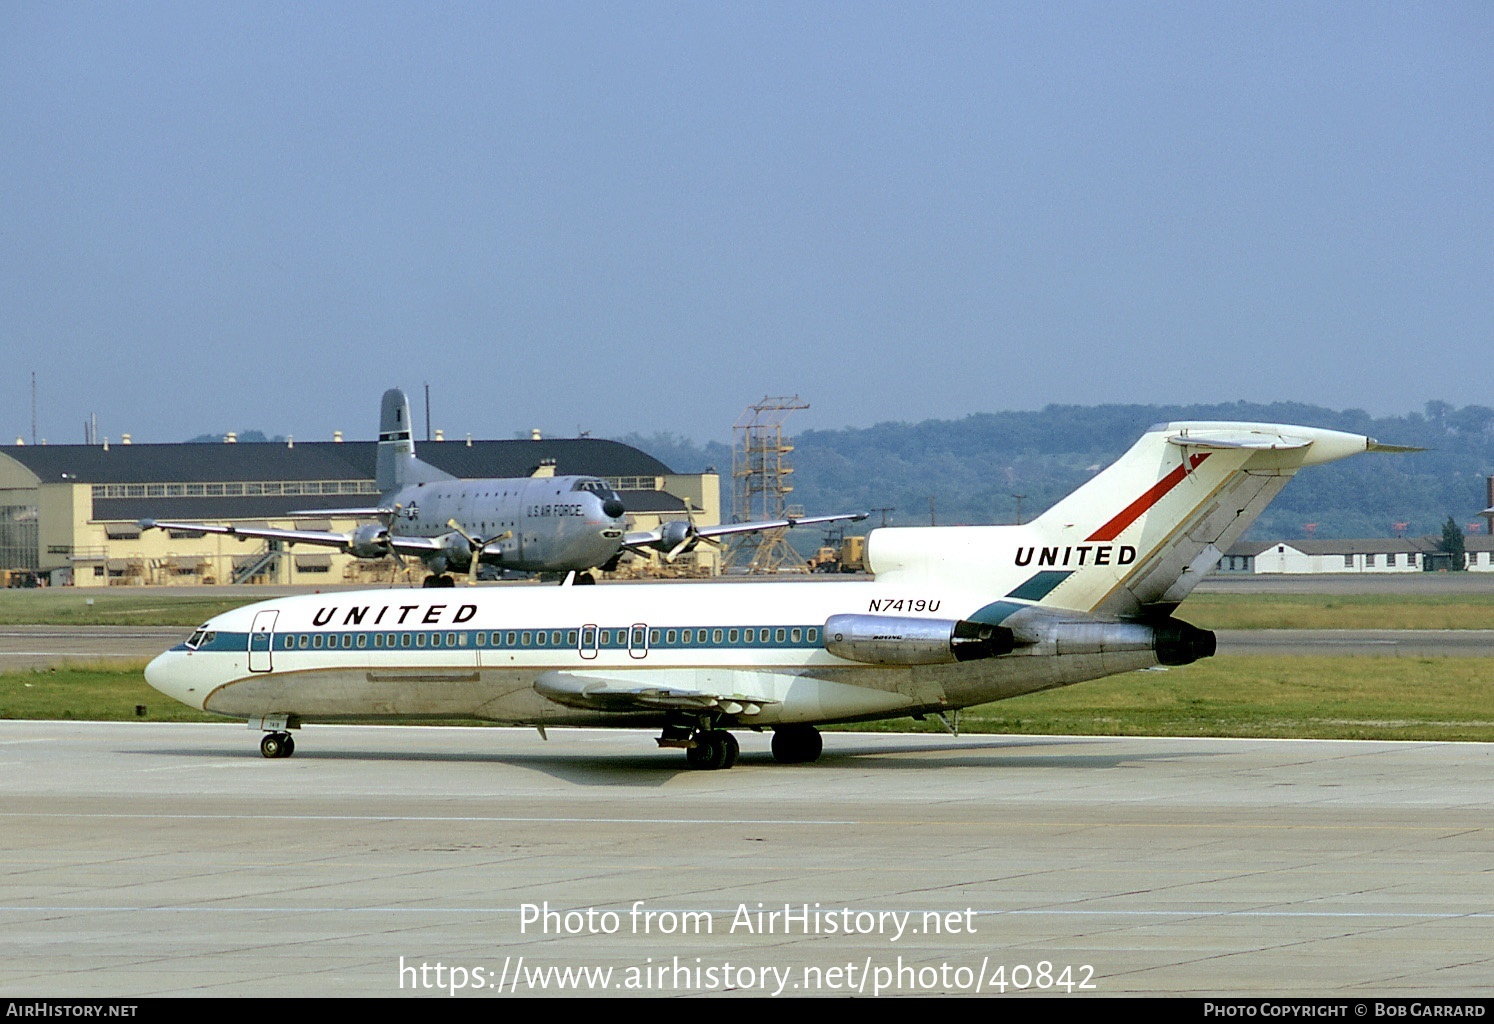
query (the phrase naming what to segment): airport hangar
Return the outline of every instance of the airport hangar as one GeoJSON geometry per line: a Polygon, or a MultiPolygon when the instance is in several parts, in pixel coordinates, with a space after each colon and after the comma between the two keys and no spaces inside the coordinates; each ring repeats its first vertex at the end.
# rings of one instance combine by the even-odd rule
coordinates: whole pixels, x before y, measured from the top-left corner
{"type": "MultiPolygon", "coordinates": [[[[362,441],[234,443],[232,434],[224,444],[0,445],[0,569],[38,571],[54,585],[101,586],[257,582],[283,584],[388,583],[404,570],[394,559],[362,560],[322,546],[285,546],[256,539],[138,527],[142,518],[281,526],[344,531],[358,525],[356,519],[289,520],[293,510],[366,507],[379,499],[375,479],[376,442],[362,441]]],[[[537,435],[526,441],[433,441],[419,444],[419,458],[459,478],[491,478],[542,475],[593,475],[608,481],[627,507],[627,530],[652,530],[663,520],[693,517],[700,526],[722,521],[718,473],[678,474],[658,460],[621,442],[589,438],[545,439],[537,435]]],[[[704,543],[663,571],[658,557],[626,556],[622,568],[707,576],[719,571],[719,550],[704,543]]],[[[416,580],[425,574],[417,559],[407,559],[416,580]]]]}

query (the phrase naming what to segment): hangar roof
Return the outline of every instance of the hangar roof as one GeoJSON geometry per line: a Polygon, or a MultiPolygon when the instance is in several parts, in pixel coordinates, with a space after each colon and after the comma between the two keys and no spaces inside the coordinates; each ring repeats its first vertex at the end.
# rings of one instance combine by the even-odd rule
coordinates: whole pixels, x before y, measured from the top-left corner
{"type": "MultiPolygon", "coordinates": [[[[0,446],[0,454],[14,459],[44,482],[67,480],[82,483],[209,482],[251,480],[371,480],[375,477],[376,441],[208,444],[149,444],[0,446]]],[[[662,462],[633,447],[601,438],[419,443],[417,457],[459,478],[526,477],[545,459],[554,459],[557,475],[583,474],[608,477],[669,475],[674,472],[662,462]]]]}
{"type": "MultiPolygon", "coordinates": [[[[284,518],[289,511],[310,508],[320,509],[355,508],[368,506],[376,497],[366,494],[334,495],[265,496],[197,497],[97,498],[93,499],[93,520],[135,522],[144,519],[171,521],[217,520],[230,519],[248,521],[284,518]]],[[[625,490],[618,493],[628,513],[686,513],[686,504],[682,499],[661,491],[625,490]]],[[[301,523],[299,529],[329,529],[328,524],[301,523]]]]}

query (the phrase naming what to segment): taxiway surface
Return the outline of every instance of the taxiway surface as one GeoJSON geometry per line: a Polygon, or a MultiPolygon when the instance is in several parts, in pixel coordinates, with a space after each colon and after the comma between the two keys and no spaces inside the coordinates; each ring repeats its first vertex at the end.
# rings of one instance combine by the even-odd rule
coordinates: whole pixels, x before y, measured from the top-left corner
{"type": "Polygon", "coordinates": [[[649,733],[521,730],[326,726],[303,729],[293,759],[267,762],[243,726],[0,722],[0,993],[8,996],[443,995],[459,977],[483,995],[559,993],[561,969],[600,971],[564,990],[608,993],[870,994],[994,991],[998,982],[1052,992],[1087,981],[1097,994],[1488,996],[1494,976],[1493,749],[1488,744],[831,734],[816,766],[773,765],[764,736],[744,735],[742,761],[729,772],[686,771],[679,751],[654,751],[649,733]]]}

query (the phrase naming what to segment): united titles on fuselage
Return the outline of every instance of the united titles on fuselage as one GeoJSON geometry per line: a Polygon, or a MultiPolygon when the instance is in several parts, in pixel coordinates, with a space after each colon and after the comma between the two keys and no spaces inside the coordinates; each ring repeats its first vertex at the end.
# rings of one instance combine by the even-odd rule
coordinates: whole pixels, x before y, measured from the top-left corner
{"type": "MultiPolygon", "coordinates": [[[[459,624],[467,622],[475,616],[477,609],[476,604],[460,604],[443,623],[443,614],[450,606],[446,604],[434,604],[427,606],[410,604],[406,605],[384,605],[378,608],[375,616],[367,625],[382,625],[390,611],[399,613],[397,618],[390,617],[388,625],[400,625],[405,623],[412,612],[422,612],[414,621],[423,624],[459,624]]],[[[363,625],[368,615],[373,609],[371,605],[348,607],[340,625],[345,626],[363,625]]],[[[320,607],[313,616],[313,625],[319,627],[332,623],[338,611],[338,606],[320,607]]]]}

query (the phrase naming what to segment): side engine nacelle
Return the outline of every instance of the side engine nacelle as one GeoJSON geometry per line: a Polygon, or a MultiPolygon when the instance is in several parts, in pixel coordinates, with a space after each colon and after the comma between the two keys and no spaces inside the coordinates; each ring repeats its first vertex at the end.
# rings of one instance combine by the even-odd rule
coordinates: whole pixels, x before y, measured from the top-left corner
{"type": "Polygon", "coordinates": [[[1046,622],[1030,619],[1015,626],[1019,643],[1052,644],[1060,656],[1117,655],[1151,651],[1159,665],[1182,666],[1214,655],[1216,648],[1215,634],[1177,619],[1168,618],[1152,622],[1091,621],[1077,620],[1046,622]]]}
{"type": "Polygon", "coordinates": [[[369,559],[383,557],[389,553],[389,530],[385,525],[369,523],[359,526],[353,531],[348,547],[349,552],[357,557],[369,559]]]}
{"type": "Polygon", "coordinates": [[[824,644],[827,651],[844,659],[871,664],[902,665],[932,665],[989,658],[1008,653],[1014,648],[1014,632],[1004,627],[970,621],[855,614],[830,616],[824,627],[824,644]]]}

